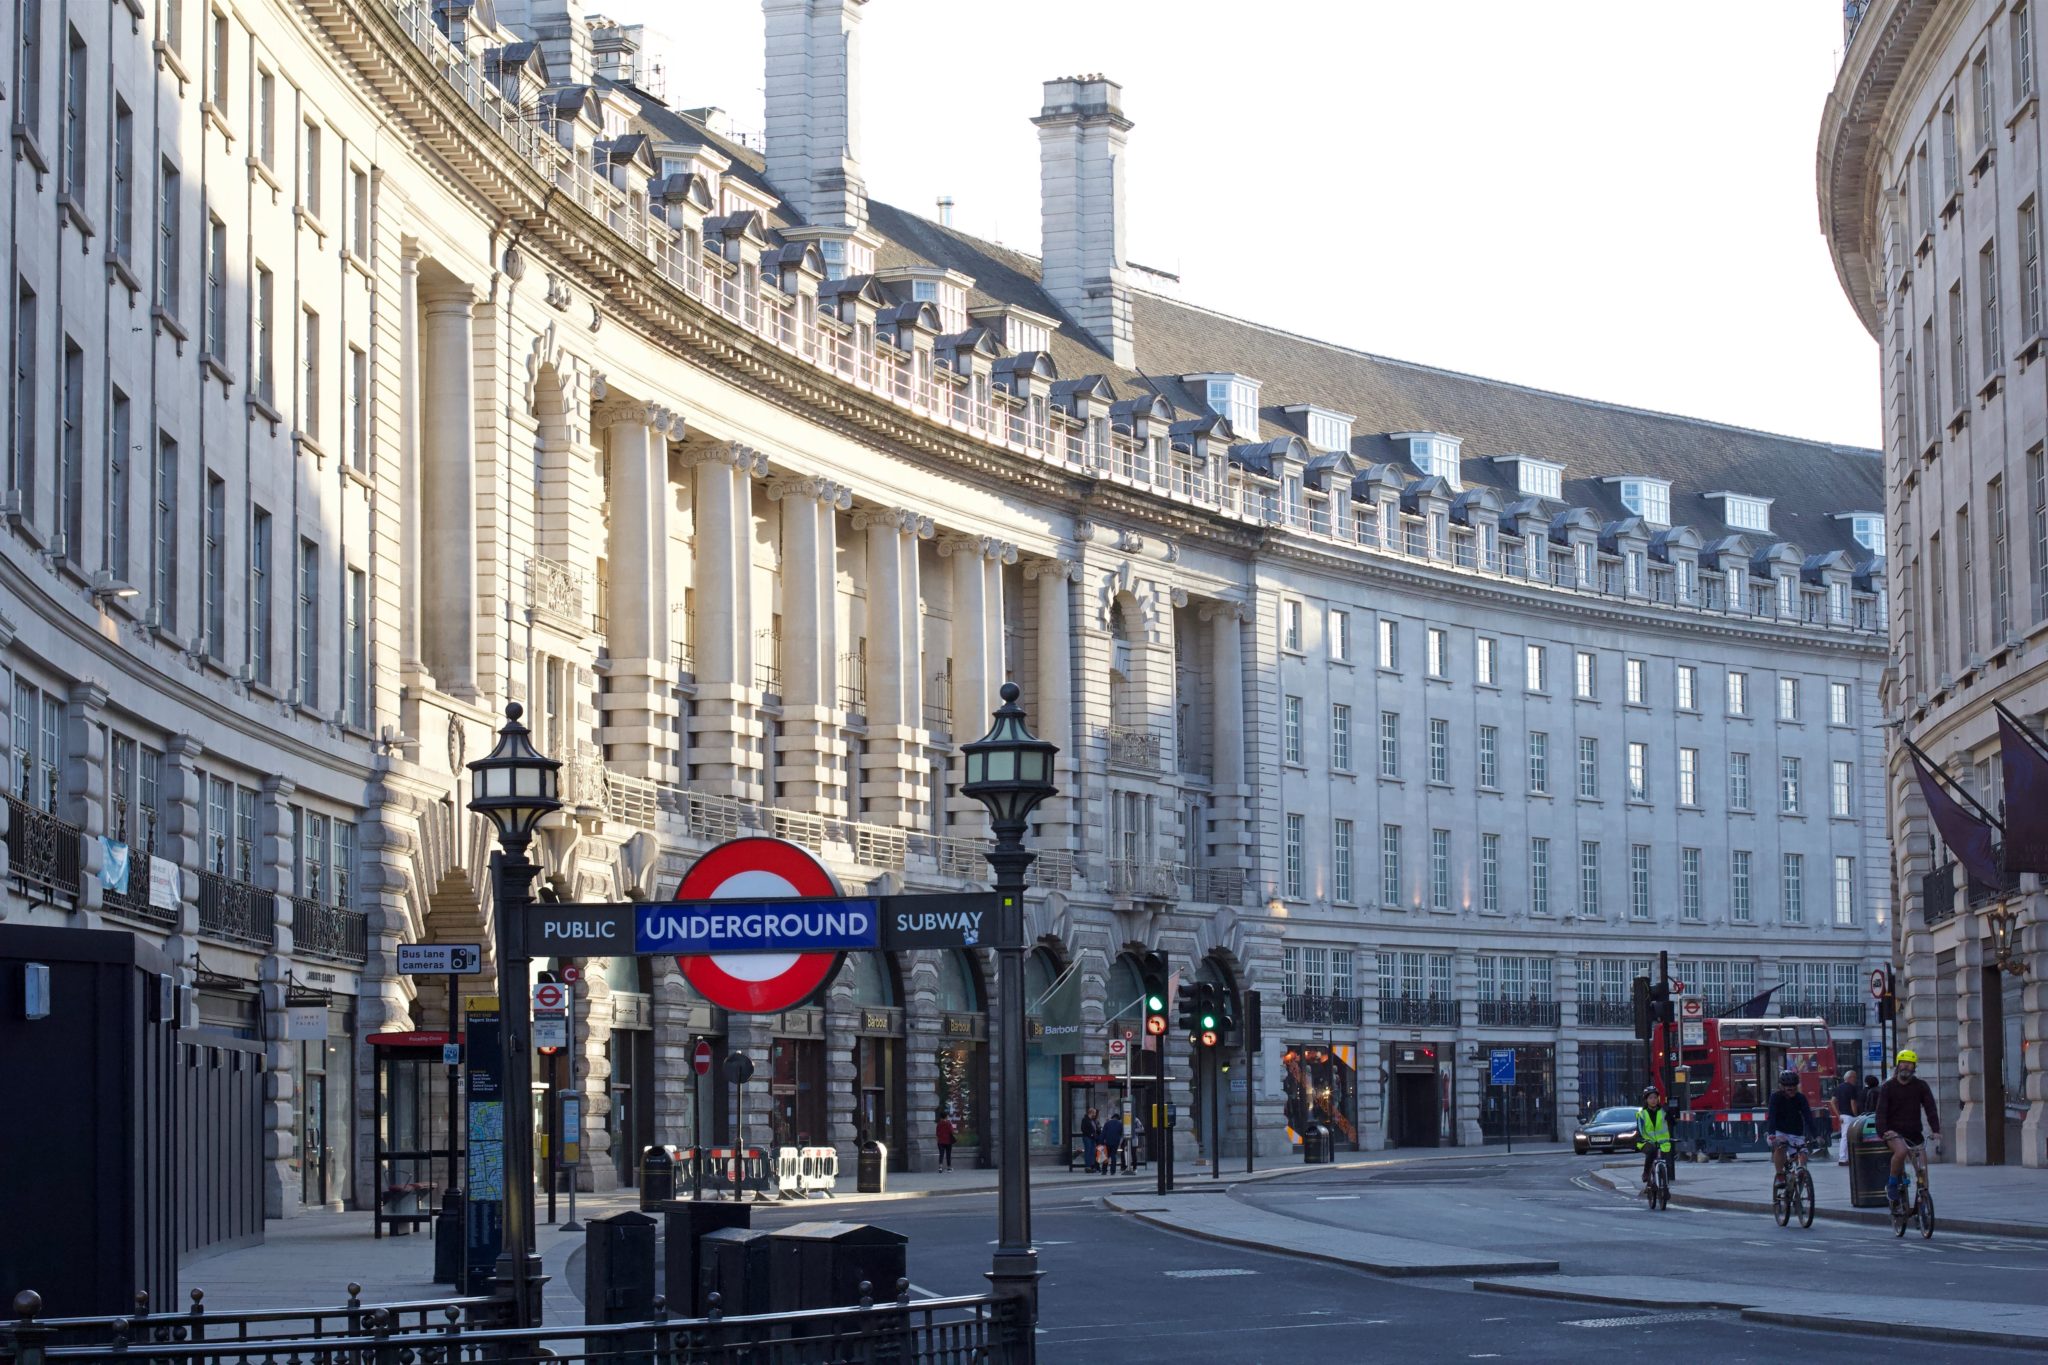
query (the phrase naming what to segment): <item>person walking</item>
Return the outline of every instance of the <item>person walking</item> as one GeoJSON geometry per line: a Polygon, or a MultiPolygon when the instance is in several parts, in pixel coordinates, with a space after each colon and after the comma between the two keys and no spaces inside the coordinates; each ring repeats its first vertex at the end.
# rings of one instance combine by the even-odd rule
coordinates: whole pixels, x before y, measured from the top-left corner
{"type": "Polygon", "coordinates": [[[1103,1173],[1121,1173],[1123,1161],[1122,1144],[1124,1130],[1120,1110],[1114,1110],[1101,1127],[1101,1141],[1106,1159],[1103,1164],[1103,1173]]]}
{"type": "Polygon", "coordinates": [[[1089,1107],[1085,1111],[1080,1130],[1087,1172],[1094,1173],[1098,1170],[1097,1148],[1101,1130],[1097,1108],[1089,1107]]]}
{"type": "Polygon", "coordinates": [[[956,1139],[956,1130],[949,1113],[942,1109],[937,1122],[935,1135],[939,1153],[939,1169],[949,1171],[953,1168],[953,1150],[956,1139]]]}
{"type": "Polygon", "coordinates": [[[1853,1069],[1844,1071],[1829,1102],[1834,1115],[1837,1140],[1837,1164],[1846,1166],[1848,1162],[1850,1126],[1853,1119],[1862,1113],[1862,1089],[1858,1082],[1857,1073],[1853,1069]]]}

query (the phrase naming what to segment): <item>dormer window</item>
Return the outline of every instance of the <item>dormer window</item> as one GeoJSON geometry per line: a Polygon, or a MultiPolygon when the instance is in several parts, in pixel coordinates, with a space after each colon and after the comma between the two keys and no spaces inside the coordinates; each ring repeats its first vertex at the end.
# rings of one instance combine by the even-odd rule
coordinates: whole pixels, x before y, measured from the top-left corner
{"type": "Polygon", "coordinates": [[[1497,462],[1511,463],[1515,466],[1517,491],[1523,496],[1561,500],[1562,465],[1551,461],[1537,459],[1524,455],[1493,456],[1497,462]]]}
{"type": "Polygon", "coordinates": [[[951,335],[965,330],[967,324],[965,291],[949,281],[933,279],[913,279],[912,284],[912,297],[914,301],[932,303],[938,312],[942,334],[951,335]]]}
{"type": "Polygon", "coordinates": [[[1436,433],[1396,433],[1394,440],[1407,440],[1411,463],[1422,475],[1443,478],[1453,490],[1461,489],[1460,458],[1460,438],[1436,433]]]}
{"type": "Polygon", "coordinates": [[[1859,513],[1848,514],[1854,539],[1866,549],[1879,557],[1887,554],[1886,524],[1882,513],[1859,513]]]}
{"type": "Polygon", "coordinates": [[[1354,418],[1348,415],[1311,406],[1306,409],[1307,443],[1317,449],[1331,452],[1348,453],[1351,445],[1354,418]]]}
{"type": "Polygon", "coordinates": [[[1190,376],[1191,380],[1202,380],[1204,400],[1210,411],[1225,418],[1238,438],[1247,441],[1257,440],[1260,380],[1232,373],[1190,376]]]}
{"type": "Polygon", "coordinates": [[[1665,480],[1645,478],[1627,478],[1619,480],[1622,501],[1626,509],[1653,527],[1667,527],[1671,524],[1670,509],[1670,482],[1665,480]]]}
{"type": "Polygon", "coordinates": [[[1731,529],[1770,532],[1769,508],[1774,500],[1729,492],[1716,492],[1705,495],[1710,499],[1720,499],[1723,503],[1723,520],[1731,529]]]}
{"type": "Polygon", "coordinates": [[[818,241],[827,279],[838,279],[847,276],[847,252],[848,244],[844,239],[828,238],[822,238],[818,241]]]}

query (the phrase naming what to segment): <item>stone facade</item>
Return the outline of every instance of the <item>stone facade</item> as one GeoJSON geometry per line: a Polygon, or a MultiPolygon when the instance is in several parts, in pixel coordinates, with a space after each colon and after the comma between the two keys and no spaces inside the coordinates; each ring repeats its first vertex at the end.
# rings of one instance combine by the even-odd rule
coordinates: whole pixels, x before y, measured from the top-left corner
{"type": "MultiPolygon", "coordinates": [[[[737,834],[772,834],[811,848],[848,887],[962,889],[984,878],[982,815],[958,796],[959,742],[981,732],[1003,679],[1020,680],[1035,729],[1058,744],[1061,794],[1041,809],[1029,920],[1041,984],[1071,965],[1083,980],[1084,1050],[1031,1064],[1033,1150],[1056,1159],[1081,1104],[1110,1102],[1111,1033],[1131,1026],[1131,954],[1163,947],[1184,975],[1263,995],[1263,1051],[1228,1046],[1222,1148],[1276,1153],[1329,1078],[1360,1145],[1483,1138],[1479,1048],[1512,1042],[1545,1059],[1524,1131],[1568,1126],[1591,1045],[1624,1047],[1608,990],[1663,947],[1731,1002],[1797,975],[1790,1005],[1829,1010],[1844,1043],[1862,1035],[1856,983],[1883,956],[1890,897],[1876,778],[1885,567],[1832,518],[1877,489],[1873,456],[1472,381],[1288,338],[1129,290],[1111,224],[1077,234],[1075,288],[1114,287],[1095,312],[1040,289],[1036,264],[869,203],[859,184],[852,6],[770,0],[770,61],[777,89],[770,130],[810,120],[803,150],[762,156],[591,68],[590,23],[576,3],[465,6],[305,0],[229,11],[159,4],[30,16],[7,224],[17,263],[7,527],[0,534],[0,723],[9,737],[5,915],[161,938],[195,991],[192,1021],[271,1040],[271,1211],[377,1196],[369,1159],[376,1035],[445,1024],[444,986],[395,972],[399,943],[493,941],[484,828],[464,811],[465,774],[514,700],[563,769],[567,806],[538,840],[545,882],[573,899],[667,896],[694,855],[737,834]],[[1395,1098],[1406,1046],[1428,1048],[1442,1117],[1403,1136],[1395,1098]],[[293,1000],[328,1000],[341,1047],[282,1037],[293,1000]],[[1777,510],[1744,530],[1721,517],[1742,468],[1777,510]],[[765,166],[802,166],[813,215],[794,214],[765,166]],[[1547,781],[1531,780],[1531,735],[1547,735],[1547,781]],[[151,902],[144,851],[174,890],[151,902]],[[1724,791],[1744,753],[1753,794],[1724,791]]],[[[755,1057],[745,1134],[850,1144],[878,1131],[906,1164],[927,1165],[940,1102],[987,1126],[1001,1078],[987,1074],[987,964],[929,953],[846,969],[817,1009],[724,1019],[666,964],[587,963],[572,1074],[588,1091],[592,1185],[629,1177],[638,1143],[725,1136],[735,1100],[688,1069],[696,1036],[755,1057]]],[[[1120,148],[1127,124],[1099,82],[1060,82],[1047,98],[1120,148]]],[[[1086,150],[1061,163],[1079,200],[1118,216],[1114,158],[1086,150]]],[[[1169,1038],[1168,1097],[1199,1115],[1184,1039],[1169,1038]]],[[[603,50],[622,71],[631,31],[611,28],[603,50]]],[[[1201,1118],[1180,1131],[1189,1154],[1215,1140],[1201,1118]]]]}

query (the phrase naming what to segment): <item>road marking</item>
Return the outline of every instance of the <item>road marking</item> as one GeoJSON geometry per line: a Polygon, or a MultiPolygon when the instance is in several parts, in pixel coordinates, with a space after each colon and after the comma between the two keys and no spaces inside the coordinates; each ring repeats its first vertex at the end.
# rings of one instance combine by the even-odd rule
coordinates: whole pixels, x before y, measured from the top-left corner
{"type": "Polygon", "coordinates": [[[1359,1200],[1363,1196],[1355,1195],[1328,1195],[1315,1197],[1318,1202],[1345,1201],[1352,1201],[1359,1200]]]}
{"type": "Polygon", "coordinates": [[[1643,1326],[1706,1320],[1720,1316],[1713,1312],[1700,1311],[1651,1314],[1623,1317],[1595,1318],[1563,1321],[1561,1325],[1583,1328],[1609,1328],[1623,1326],[1643,1326]]]}
{"type": "Polygon", "coordinates": [[[1198,1279],[1257,1275],[1258,1271],[1245,1268],[1212,1268],[1210,1269],[1194,1269],[1170,1270],[1163,1272],[1167,1277],[1181,1279],[1198,1279]]]}

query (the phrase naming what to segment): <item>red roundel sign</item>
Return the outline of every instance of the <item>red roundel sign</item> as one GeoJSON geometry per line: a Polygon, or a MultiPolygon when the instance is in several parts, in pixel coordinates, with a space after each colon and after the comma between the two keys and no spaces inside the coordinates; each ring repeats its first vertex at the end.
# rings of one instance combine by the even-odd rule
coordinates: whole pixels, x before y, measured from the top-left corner
{"type": "Polygon", "coordinates": [[[713,1051],[708,1040],[699,1039],[693,1053],[693,1066],[698,1076],[708,1075],[711,1070],[713,1059],[713,1051]]]}
{"type": "MultiPolygon", "coordinates": [[[[727,842],[705,853],[682,879],[674,898],[678,901],[840,896],[841,892],[828,870],[805,849],[786,841],[765,837],[748,837],[727,842]]],[[[678,956],[676,960],[687,982],[710,1003],[736,1013],[773,1013],[799,1007],[830,982],[842,954],[834,952],[678,956]]]]}

